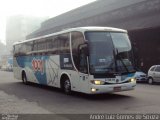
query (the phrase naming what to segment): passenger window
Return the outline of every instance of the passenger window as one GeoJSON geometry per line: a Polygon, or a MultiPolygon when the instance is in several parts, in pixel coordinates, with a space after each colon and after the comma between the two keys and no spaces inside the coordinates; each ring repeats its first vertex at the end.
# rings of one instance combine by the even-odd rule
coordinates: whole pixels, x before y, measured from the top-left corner
{"type": "Polygon", "coordinates": [[[19,56],[20,48],[21,45],[19,44],[17,45],[15,45],[14,54],[14,56],[19,56]]]}
{"type": "Polygon", "coordinates": [[[46,50],[46,41],[43,39],[39,40],[37,42],[37,50],[46,50]]]}
{"type": "Polygon", "coordinates": [[[51,37],[49,38],[47,38],[46,41],[46,48],[49,50],[53,49],[53,38],[51,37]]]}
{"type": "Polygon", "coordinates": [[[26,53],[30,53],[32,51],[33,43],[32,41],[30,42],[25,43],[26,49],[26,53]]]}
{"type": "Polygon", "coordinates": [[[69,43],[69,33],[64,33],[66,34],[62,34],[58,36],[58,38],[60,42],[60,53],[65,54],[70,52],[69,43]]]}
{"type": "Polygon", "coordinates": [[[55,36],[53,39],[53,53],[55,54],[59,54],[60,48],[60,42],[58,38],[58,36],[55,36]]]}
{"type": "Polygon", "coordinates": [[[37,51],[37,42],[35,41],[33,41],[33,51],[37,51]]]}
{"type": "Polygon", "coordinates": [[[152,67],[150,70],[150,71],[154,71],[155,67],[152,67]]]}
{"type": "Polygon", "coordinates": [[[155,70],[156,72],[160,72],[160,66],[157,66],[155,70]]]}

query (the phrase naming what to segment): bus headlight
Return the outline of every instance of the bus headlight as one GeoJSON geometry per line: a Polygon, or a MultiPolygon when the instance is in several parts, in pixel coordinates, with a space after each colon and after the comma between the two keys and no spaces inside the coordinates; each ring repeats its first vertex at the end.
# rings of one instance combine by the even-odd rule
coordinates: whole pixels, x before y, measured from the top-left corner
{"type": "Polygon", "coordinates": [[[104,81],[98,80],[91,80],[91,83],[97,85],[104,85],[106,83],[104,81]]]}
{"type": "Polygon", "coordinates": [[[136,79],[134,78],[132,78],[128,81],[132,82],[136,82],[136,79]]]}

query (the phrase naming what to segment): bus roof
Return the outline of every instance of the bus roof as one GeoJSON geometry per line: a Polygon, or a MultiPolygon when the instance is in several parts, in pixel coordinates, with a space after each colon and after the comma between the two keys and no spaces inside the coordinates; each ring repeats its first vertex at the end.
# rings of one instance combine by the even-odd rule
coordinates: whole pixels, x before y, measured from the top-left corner
{"type": "Polygon", "coordinates": [[[42,36],[30,39],[22,41],[15,42],[13,45],[18,44],[25,42],[26,42],[38,39],[49,37],[55,35],[61,34],[74,31],[78,31],[82,32],[89,31],[106,31],[119,32],[123,32],[127,33],[127,31],[123,29],[116,28],[110,27],[101,27],[93,26],[90,26],[86,27],[81,27],[71,28],[65,29],[59,32],[54,33],[42,36]]]}

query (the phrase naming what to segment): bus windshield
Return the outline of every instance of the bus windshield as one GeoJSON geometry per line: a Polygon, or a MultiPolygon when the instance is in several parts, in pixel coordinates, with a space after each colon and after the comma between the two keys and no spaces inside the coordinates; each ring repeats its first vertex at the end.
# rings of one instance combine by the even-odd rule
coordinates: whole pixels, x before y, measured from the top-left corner
{"type": "Polygon", "coordinates": [[[96,31],[87,31],[89,32],[85,32],[85,36],[89,43],[89,53],[90,73],[93,74],[103,74],[122,73],[126,73],[135,71],[134,70],[131,61],[131,46],[127,33],[117,32],[96,31]]]}

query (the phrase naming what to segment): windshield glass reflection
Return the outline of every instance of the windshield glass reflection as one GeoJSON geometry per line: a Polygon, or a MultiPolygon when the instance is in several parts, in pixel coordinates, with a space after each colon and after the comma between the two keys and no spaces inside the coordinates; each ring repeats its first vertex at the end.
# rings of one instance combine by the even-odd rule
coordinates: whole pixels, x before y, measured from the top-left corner
{"type": "Polygon", "coordinates": [[[90,54],[89,58],[90,68],[90,73],[93,74],[115,73],[119,72],[122,73],[129,72],[133,71],[133,67],[131,61],[131,55],[130,50],[131,52],[131,47],[130,42],[126,33],[107,32],[105,31],[91,31],[85,33],[86,38],[89,42],[89,50],[90,54]]]}

